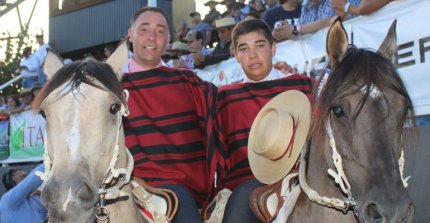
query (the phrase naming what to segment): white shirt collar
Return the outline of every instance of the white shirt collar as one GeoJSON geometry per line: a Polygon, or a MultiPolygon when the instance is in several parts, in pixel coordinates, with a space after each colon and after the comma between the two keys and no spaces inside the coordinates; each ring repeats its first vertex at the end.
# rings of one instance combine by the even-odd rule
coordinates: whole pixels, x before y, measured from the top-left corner
{"type": "Polygon", "coordinates": [[[254,83],[258,82],[267,81],[278,79],[287,76],[279,70],[274,68],[272,68],[268,75],[261,80],[260,81],[256,81],[249,79],[246,75],[243,81],[243,83],[254,83]]]}

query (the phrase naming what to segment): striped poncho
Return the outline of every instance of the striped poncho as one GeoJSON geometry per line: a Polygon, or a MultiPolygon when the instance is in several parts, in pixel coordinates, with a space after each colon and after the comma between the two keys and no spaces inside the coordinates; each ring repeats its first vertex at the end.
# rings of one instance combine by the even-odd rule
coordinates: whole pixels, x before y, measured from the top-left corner
{"type": "Polygon", "coordinates": [[[224,150],[222,156],[225,158],[224,163],[220,163],[223,170],[220,178],[221,188],[226,188],[233,190],[237,185],[246,180],[254,178],[249,165],[247,155],[247,147],[249,131],[255,118],[260,110],[267,102],[278,94],[287,90],[297,90],[301,91],[310,97],[312,90],[312,83],[311,79],[303,75],[294,75],[276,80],[254,83],[242,83],[224,86],[219,88],[218,95],[218,119],[222,132],[222,139],[224,146],[224,150]]]}
{"type": "Polygon", "coordinates": [[[141,72],[125,74],[122,83],[123,87],[129,91],[130,95],[128,103],[131,115],[124,119],[124,128],[127,146],[133,155],[135,163],[133,175],[146,181],[150,186],[157,186],[165,184],[180,184],[187,187],[200,205],[209,197],[214,173],[215,160],[212,156],[215,144],[213,141],[218,139],[215,126],[216,116],[215,117],[217,88],[211,84],[203,81],[190,71],[164,67],[160,67],[156,69],[141,72]]]}

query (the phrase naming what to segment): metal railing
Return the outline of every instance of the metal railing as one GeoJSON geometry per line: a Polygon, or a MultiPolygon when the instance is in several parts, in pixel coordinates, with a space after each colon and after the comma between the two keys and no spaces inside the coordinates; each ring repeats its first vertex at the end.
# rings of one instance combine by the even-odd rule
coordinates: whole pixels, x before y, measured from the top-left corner
{"type": "Polygon", "coordinates": [[[14,83],[22,79],[24,77],[21,74],[3,84],[0,87],[0,91],[14,83]]]}

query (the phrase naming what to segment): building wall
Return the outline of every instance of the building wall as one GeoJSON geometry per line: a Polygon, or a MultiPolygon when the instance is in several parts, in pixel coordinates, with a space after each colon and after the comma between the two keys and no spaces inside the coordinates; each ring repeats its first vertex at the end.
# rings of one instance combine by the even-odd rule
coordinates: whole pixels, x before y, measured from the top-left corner
{"type": "MultiPolygon", "coordinates": [[[[134,11],[147,4],[147,0],[115,0],[68,13],[50,17],[50,45],[59,52],[62,53],[74,51],[117,41],[126,36],[130,23],[130,19],[134,11]]],[[[170,18],[172,18],[172,0],[158,0],[157,4],[164,9],[170,18]]]]}
{"type": "MultiPolygon", "coordinates": [[[[173,23],[172,21],[173,27],[178,27],[181,23],[181,20],[185,20],[189,27],[190,21],[190,19],[189,14],[194,11],[196,10],[196,5],[194,0],[173,0],[172,3],[173,12],[172,13],[173,23]]],[[[174,34],[176,30],[177,29],[173,28],[172,32],[172,36],[174,36],[174,34]]]]}

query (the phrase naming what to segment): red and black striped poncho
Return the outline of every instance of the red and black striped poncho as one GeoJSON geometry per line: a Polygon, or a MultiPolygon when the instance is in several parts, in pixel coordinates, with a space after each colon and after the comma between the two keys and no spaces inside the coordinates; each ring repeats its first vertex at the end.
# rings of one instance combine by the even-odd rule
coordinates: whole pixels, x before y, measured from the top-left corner
{"type": "Polygon", "coordinates": [[[222,138],[224,146],[222,157],[224,157],[225,162],[220,161],[223,171],[219,180],[222,188],[228,188],[232,190],[239,184],[246,180],[255,178],[252,173],[249,164],[247,156],[247,147],[249,131],[255,118],[260,110],[267,102],[278,94],[287,90],[300,90],[310,98],[312,91],[312,80],[308,77],[304,75],[294,75],[275,80],[253,83],[242,83],[223,86],[218,89],[218,119],[222,132],[222,138]]]}
{"type": "Polygon", "coordinates": [[[133,155],[135,162],[134,175],[146,181],[149,185],[154,186],[166,184],[178,184],[185,185],[192,193],[200,206],[209,196],[213,181],[215,160],[213,156],[215,141],[219,138],[215,132],[216,110],[216,102],[217,88],[213,85],[200,79],[190,71],[163,67],[142,72],[125,74],[122,83],[123,87],[129,91],[130,95],[128,103],[131,115],[124,119],[124,128],[127,146],[133,155]]]}

